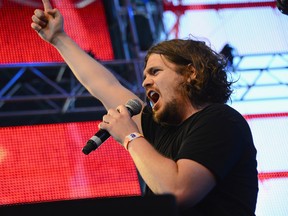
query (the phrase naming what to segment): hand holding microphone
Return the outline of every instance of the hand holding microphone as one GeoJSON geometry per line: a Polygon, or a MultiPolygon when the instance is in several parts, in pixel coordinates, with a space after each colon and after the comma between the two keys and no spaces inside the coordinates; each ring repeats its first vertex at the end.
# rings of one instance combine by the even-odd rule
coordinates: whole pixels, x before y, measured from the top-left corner
{"type": "MultiPolygon", "coordinates": [[[[83,146],[82,152],[87,155],[92,151],[93,151],[98,148],[101,144],[107,140],[110,136],[109,132],[103,129],[100,129],[96,134],[89,139],[84,147],[83,146]]],[[[131,117],[140,113],[142,108],[142,106],[139,100],[135,99],[131,99],[125,105],[131,117]]]]}

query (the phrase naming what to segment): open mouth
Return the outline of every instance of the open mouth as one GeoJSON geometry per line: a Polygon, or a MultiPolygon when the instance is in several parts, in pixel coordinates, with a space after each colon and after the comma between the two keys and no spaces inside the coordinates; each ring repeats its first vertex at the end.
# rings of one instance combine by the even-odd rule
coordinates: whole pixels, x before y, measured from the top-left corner
{"type": "Polygon", "coordinates": [[[159,94],[157,92],[153,91],[149,91],[147,95],[150,101],[151,106],[154,107],[154,106],[157,102],[159,99],[159,94]]]}

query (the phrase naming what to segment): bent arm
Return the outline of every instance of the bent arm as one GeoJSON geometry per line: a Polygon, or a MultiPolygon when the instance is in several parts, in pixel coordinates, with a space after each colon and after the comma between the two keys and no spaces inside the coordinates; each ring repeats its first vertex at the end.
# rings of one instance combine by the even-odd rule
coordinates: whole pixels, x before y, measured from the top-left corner
{"type": "Polygon", "coordinates": [[[176,162],[159,154],[148,142],[145,138],[139,138],[132,141],[129,145],[128,150],[134,161],[143,179],[152,191],[156,194],[173,194],[176,198],[178,205],[184,208],[193,206],[203,199],[213,188],[216,184],[216,180],[213,174],[207,168],[200,164],[189,159],[181,159],[176,162]]]}

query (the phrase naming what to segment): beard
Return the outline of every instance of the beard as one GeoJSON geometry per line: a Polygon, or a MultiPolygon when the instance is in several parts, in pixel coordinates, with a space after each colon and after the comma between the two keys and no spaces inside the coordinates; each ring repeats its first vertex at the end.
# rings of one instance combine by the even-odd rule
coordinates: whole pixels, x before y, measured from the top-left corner
{"type": "Polygon", "coordinates": [[[177,125],[181,123],[182,121],[180,108],[179,110],[179,104],[175,101],[177,100],[173,100],[169,102],[165,105],[165,106],[161,112],[155,112],[153,109],[153,117],[154,121],[161,125],[165,126],[170,125],[177,125]]]}

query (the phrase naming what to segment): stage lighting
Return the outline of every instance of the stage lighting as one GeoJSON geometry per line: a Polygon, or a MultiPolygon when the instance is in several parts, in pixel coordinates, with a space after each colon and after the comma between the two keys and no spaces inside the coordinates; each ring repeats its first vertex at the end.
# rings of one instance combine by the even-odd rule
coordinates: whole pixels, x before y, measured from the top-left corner
{"type": "Polygon", "coordinates": [[[277,0],[277,7],[281,13],[286,14],[284,15],[288,15],[288,0],[277,0]]]}

